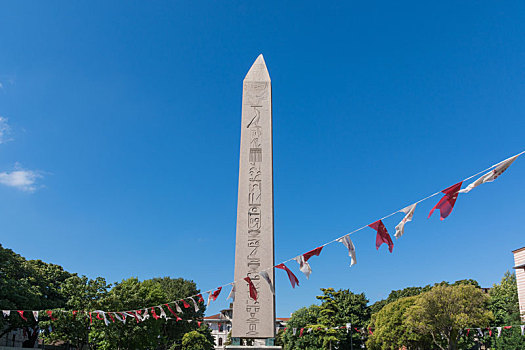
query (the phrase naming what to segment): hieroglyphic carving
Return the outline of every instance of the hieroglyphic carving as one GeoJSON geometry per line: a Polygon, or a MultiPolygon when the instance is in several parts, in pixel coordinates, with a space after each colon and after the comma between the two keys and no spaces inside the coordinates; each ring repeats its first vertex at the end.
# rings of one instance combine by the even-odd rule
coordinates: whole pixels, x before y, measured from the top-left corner
{"type": "MultiPolygon", "coordinates": [[[[267,98],[267,83],[250,82],[245,84],[249,85],[247,91],[247,100],[253,113],[246,126],[249,130],[249,143],[250,147],[248,156],[249,166],[248,197],[248,240],[247,244],[249,253],[247,259],[248,274],[259,293],[260,278],[259,274],[261,263],[258,255],[261,237],[262,213],[261,203],[262,187],[262,183],[261,179],[262,171],[261,167],[263,154],[261,141],[262,139],[262,129],[260,125],[262,103],[261,102],[267,98]]],[[[246,300],[246,311],[249,317],[246,320],[248,331],[246,335],[256,337],[259,333],[257,328],[260,322],[258,314],[260,310],[259,301],[255,301],[248,297],[246,300]]]]}

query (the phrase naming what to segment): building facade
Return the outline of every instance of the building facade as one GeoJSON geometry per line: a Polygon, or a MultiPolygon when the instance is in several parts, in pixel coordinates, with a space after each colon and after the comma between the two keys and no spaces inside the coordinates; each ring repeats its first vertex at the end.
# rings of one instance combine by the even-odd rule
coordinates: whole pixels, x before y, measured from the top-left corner
{"type": "Polygon", "coordinates": [[[522,247],[513,251],[514,257],[514,268],[516,271],[516,276],[518,293],[519,303],[520,312],[522,321],[525,321],[525,247],[522,247]]]}
{"type": "MultiPolygon", "coordinates": [[[[221,350],[225,349],[226,343],[228,339],[228,335],[231,330],[232,326],[232,316],[233,314],[232,305],[230,305],[230,308],[221,310],[219,314],[212,315],[207,317],[204,317],[203,322],[208,325],[212,332],[215,342],[215,350],[221,350]]],[[[284,329],[289,318],[276,318],[276,334],[278,329],[284,329]]],[[[264,340],[255,340],[256,344],[260,342],[262,343],[258,345],[264,345],[264,340]]]]}

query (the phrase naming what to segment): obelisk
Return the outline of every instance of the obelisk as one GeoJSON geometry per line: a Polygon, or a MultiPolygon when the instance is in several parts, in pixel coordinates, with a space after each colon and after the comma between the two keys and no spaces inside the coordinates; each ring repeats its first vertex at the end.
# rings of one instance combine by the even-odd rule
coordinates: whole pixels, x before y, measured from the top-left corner
{"type": "Polygon", "coordinates": [[[235,297],[233,309],[232,338],[275,338],[275,297],[269,285],[258,273],[262,270],[266,270],[273,284],[274,280],[273,266],[274,262],[273,179],[272,128],[272,98],[270,77],[263,56],[259,55],[247,74],[243,82],[242,116],[237,219],[235,265],[235,297]],[[248,283],[243,280],[247,275],[253,282],[259,295],[256,301],[250,298],[248,283]]]}

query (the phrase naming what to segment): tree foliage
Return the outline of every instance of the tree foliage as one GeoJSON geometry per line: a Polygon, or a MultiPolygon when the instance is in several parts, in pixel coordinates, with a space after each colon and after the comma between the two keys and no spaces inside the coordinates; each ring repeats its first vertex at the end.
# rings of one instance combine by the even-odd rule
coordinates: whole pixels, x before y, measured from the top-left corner
{"type": "MultiPolygon", "coordinates": [[[[494,319],[490,326],[495,327],[501,327],[521,324],[517,286],[516,279],[516,275],[507,271],[499,284],[494,284],[489,293],[490,299],[489,308],[494,315],[494,319]]],[[[520,327],[513,327],[509,329],[502,329],[502,334],[500,338],[495,335],[486,339],[486,345],[492,348],[501,349],[525,349],[525,337],[522,336],[520,327]]]]}
{"type": "Polygon", "coordinates": [[[417,298],[414,305],[410,307],[407,313],[407,324],[418,333],[425,334],[429,334],[432,338],[435,345],[442,349],[456,349],[461,335],[460,331],[464,328],[473,327],[486,327],[493,318],[492,312],[487,309],[488,297],[481,289],[471,284],[443,285],[437,285],[429,291],[422,294],[417,298]]]}
{"type": "MultiPolygon", "coordinates": [[[[45,331],[46,343],[61,342],[71,344],[77,348],[100,349],[166,349],[172,345],[181,349],[183,334],[196,330],[213,345],[213,338],[208,327],[204,326],[199,328],[198,323],[185,321],[203,318],[205,307],[204,302],[199,302],[199,311],[195,311],[192,301],[189,308],[183,308],[182,322],[177,322],[165,307],[165,311],[170,318],[156,320],[152,317],[139,323],[129,317],[125,324],[115,319],[111,320],[110,314],[106,314],[109,325],[97,318],[98,313],[94,312],[90,314],[83,311],[106,310],[121,311],[142,309],[151,305],[161,305],[167,301],[176,300],[199,293],[194,282],[179,278],[175,279],[167,277],[140,281],[136,278],[127,279],[112,286],[100,277],[92,279],[67,272],[60,266],[43,262],[39,260],[27,260],[10,250],[0,246],[0,310],[53,310],[50,317],[46,312],[40,312],[38,323],[29,312],[25,312],[26,322],[15,312],[8,318],[0,317],[0,336],[18,328],[25,328],[30,337],[23,346],[33,347],[41,331],[45,331]]],[[[160,314],[160,309],[156,308],[156,314],[160,314]]],[[[152,315],[152,309],[147,311],[152,315]]]]}
{"type": "Polygon", "coordinates": [[[374,350],[378,349],[385,350],[395,350],[405,348],[409,350],[416,349],[432,349],[432,339],[428,335],[416,333],[407,322],[407,317],[410,307],[414,306],[419,296],[410,296],[401,298],[389,303],[378,312],[372,316],[370,327],[373,329],[373,335],[370,336],[367,342],[367,348],[374,350]]]}
{"type": "Polygon", "coordinates": [[[202,334],[196,331],[191,331],[183,335],[182,342],[182,350],[212,350],[214,347],[212,343],[202,334]]]}
{"type": "Polygon", "coordinates": [[[339,328],[348,324],[360,329],[368,323],[370,316],[370,311],[367,305],[368,301],[364,294],[355,294],[347,290],[335,290],[332,288],[321,288],[322,294],[316,298],[321,301],[321,306],[313,305],[307,308],[302,308],[293,313],[287,325],[287,332],[284,332],[279,340],[284,345],[284,349],[328,349],[331,345],[335,346],[339,349],[350,349],[351,345],[357,349],[363,342],[363,335],[354,331],[348,332],[346,328],[339,328]],[[300,328],[304,328],[303,337],[300,336],[300,328]],[[292,334],[295,327],[296,335],[292,334]]]}

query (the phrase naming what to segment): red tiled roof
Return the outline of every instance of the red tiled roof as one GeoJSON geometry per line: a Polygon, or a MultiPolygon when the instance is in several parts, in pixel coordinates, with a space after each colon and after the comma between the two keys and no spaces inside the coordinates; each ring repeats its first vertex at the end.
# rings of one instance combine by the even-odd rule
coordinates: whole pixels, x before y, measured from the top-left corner
{"type": "Polygon", "coordinates": [[[276,320],[283,321],[283,322],[287,322],[291,319],[288,317],[286,318],[276,318],[276,320]]]}
{"type": "Polygon", "coordinates": [[[209,319],[218,319],[220,318],[220,314],[221,313],[209,316],[203,318],[204,320],[209,319]]]}

